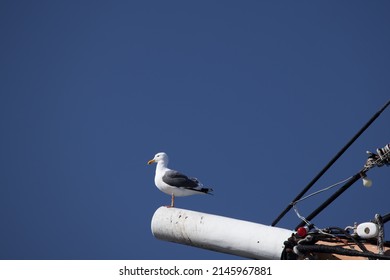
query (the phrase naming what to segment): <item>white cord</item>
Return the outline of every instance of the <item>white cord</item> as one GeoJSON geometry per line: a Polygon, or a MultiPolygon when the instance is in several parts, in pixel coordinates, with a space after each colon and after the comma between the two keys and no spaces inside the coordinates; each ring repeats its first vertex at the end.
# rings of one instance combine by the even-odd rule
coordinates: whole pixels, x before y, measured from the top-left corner
{"type": "Polygon", "coordinates": [[[308,195],[298,200],[293,202],[293,205],[306,199],[313,196],[325,191],[326,191],[343,183],[351,179],[354,176],[352,176],[348,177],[348,178],[334,184],[325,188],[308,195]]]}
{"type": "Polygon", "coordinates": [[[293,204],[293,209],[296,214],[300,220],[301,219],[306,225],[310,226],[311,224],[306,218],[300,215],[296,206],[296,203],[293,204]]]}

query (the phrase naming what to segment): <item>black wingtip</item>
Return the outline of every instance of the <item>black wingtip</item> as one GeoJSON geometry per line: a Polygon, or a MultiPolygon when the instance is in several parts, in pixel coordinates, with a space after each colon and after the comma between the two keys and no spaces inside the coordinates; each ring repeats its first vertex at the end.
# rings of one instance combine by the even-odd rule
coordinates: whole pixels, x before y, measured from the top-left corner
{"type": "Polygon", "coordinates": [[[211,192],[215,191],[211,188],[203,188],[201,189],[200,190],[200,191],[205,193],[208,194],[213,195],[211,192]]]}

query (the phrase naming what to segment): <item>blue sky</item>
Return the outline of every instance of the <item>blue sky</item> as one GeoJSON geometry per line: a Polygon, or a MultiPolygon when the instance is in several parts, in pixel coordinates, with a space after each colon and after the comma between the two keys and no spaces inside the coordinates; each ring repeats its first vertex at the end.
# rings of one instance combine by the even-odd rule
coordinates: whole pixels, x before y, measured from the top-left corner
{"type": "MultiPolygon", "coordinates": [[[[156,240],[151,234],[150,222],[154,212],[159,206],[169,204],[170,198],[154,187],[154,167],[146,164],[157,152],[164,151],[170,156],[170,167],[199,178],[206,185],[213,187],[215,195],[177,198],[176,207],[231,217],[269,225],[287,205],[353,135],[389,100],[390,50],[390,5],[388,1],[2,1],[0,5],[0,72],[1,76],[0,91],[0,259],[234,259],[238,257],[156,240]]],[[[343,227],[371,220],[377,212],[383,215],[390,212],[388,200],[390,196],[388,166],[368,172],[375,185],[365,189],[359,181],[313,221],[319,227],[336,226],[343,227]]],[[[357,173],[365,163],[367,149],[372,151],[390,142],[389,108],[377,120],[315,185],[312,192],[330,185],[357,173]]],[[[301,215],[307,215],[333,192],[327,192],[298,204],[301,215]]],[[[292,211],[277,226],[293,229],[300,221],[292,211]]]]}

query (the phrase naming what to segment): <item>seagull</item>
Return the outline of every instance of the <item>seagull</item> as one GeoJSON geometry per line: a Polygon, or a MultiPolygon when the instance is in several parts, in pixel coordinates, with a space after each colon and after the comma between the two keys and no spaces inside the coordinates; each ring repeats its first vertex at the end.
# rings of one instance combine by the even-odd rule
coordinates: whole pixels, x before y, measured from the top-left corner
{"type": "Polygon", "coordinates": [[[167,194],[171,196],[171,205],[167,207],[174,207],[174,200],[175,196],[188,196],[198,194],[210,194],[214,189],[203,187],[202,183],[198,181],[198,179],[191,177],[189,177],[177,171],[172,170],[167,167],[169,159],[167,153],[161,152],[155,155],[153,159],[150,160],[146,163],[149,165],[153,163],[157,163],[154,181],[158,189],[167,194]]]}

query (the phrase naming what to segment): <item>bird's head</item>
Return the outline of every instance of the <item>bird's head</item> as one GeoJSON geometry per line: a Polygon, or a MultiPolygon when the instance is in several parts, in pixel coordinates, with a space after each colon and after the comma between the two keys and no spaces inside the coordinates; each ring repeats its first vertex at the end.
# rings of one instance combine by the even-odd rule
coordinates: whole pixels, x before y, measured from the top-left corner
{"type": "Polygon", "coordinates": [[[150,160],[146,163],[149,165],[153,163],[164,162],[166,165],[168,162],[168,157],[166,153],[162,152],[160,152],[155,155],[153,159],[150,160]]]}

